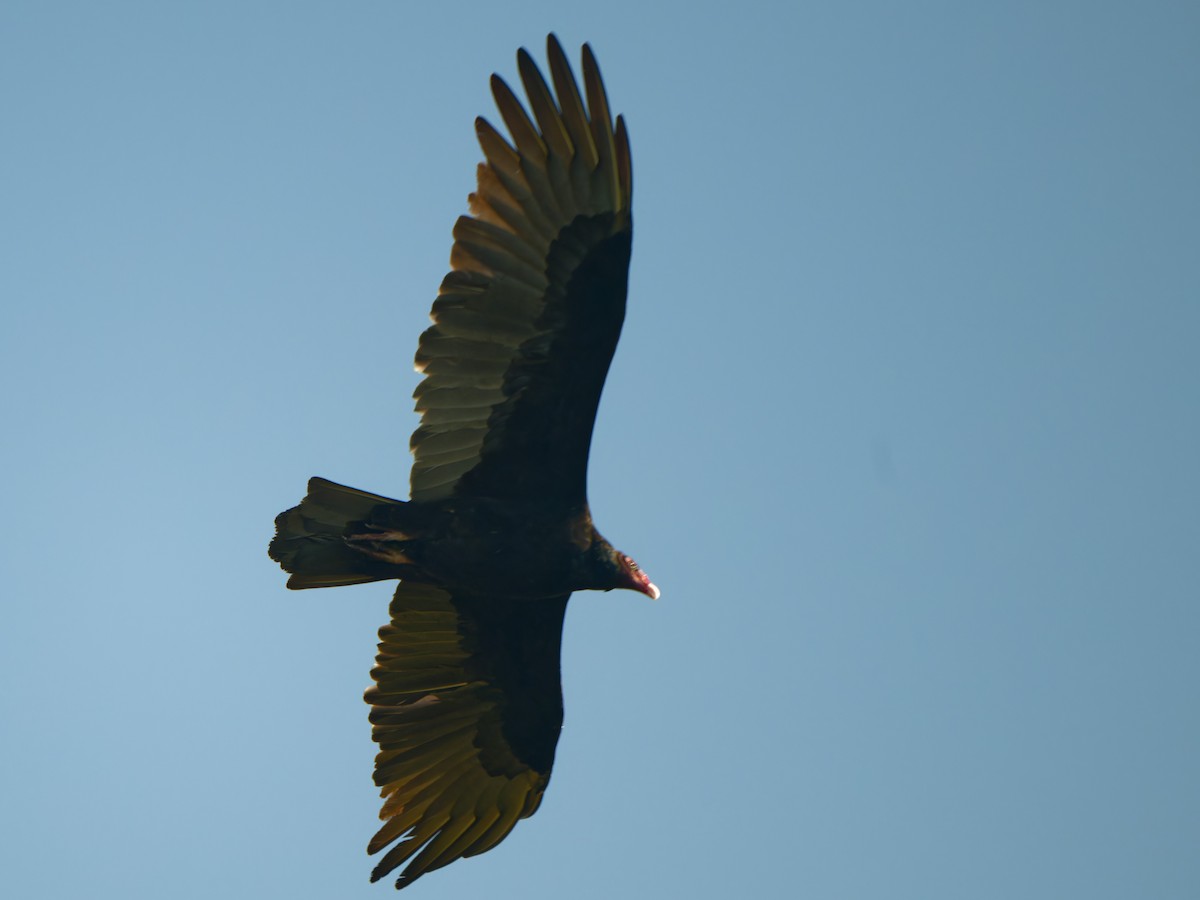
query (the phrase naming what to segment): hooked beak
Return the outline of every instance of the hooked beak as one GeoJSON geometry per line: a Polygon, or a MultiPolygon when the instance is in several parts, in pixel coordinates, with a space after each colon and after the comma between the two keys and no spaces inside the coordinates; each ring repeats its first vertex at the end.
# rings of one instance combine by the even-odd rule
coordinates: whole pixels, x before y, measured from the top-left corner
{"type": "Polygon", "coordinates": [[[618,587],[634,590],[644,594],[654,600],[658,600],[662,593],[650,580],[649,576],[628,556],[622,556],[621,561],[621,569],[618,579],[618,587]]]}
{"type": "Polygon", "coordinates": [[[652,583],[647,575],[642,571],[633,572],[630,582],[627,586],[632,589],[647,595],[650,599],[655,600],[659,599],[661,593],[657,586],[652,583]]]}

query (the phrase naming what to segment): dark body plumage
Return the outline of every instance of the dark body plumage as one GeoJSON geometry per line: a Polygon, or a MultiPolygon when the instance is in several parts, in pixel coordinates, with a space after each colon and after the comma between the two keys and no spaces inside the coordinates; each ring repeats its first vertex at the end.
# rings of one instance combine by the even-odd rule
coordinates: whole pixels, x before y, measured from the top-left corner
{"type": "Polygon", "coordinates": [[[487,161],[480,165],[470,216],[457,220],[449,272],[432,310],[433,325],[420,337],[415,364],[425,376],[414,394],[422,422],[412,437],[411,500],[401,502],[313,477],[303,502],[278,516],[269,555],[291,574],[287,586],[297,589],[399,579],[368,690],[384,824],[368,846],[372,854],[390,846],[371,875],[373,881],[406,864],[396,887],[457,859],[485,852],[505,837],[518,819],[534,813],[548,783],[562,721],[559,657],[566,602],[574,590],[628,588],[657,597],[658,591],[630,558],[617,552],[593,527],[586,495],[586,469],[595,413],[623,321],[632,232],[630,151],[623,120],[612,120],[595,60],[584,46],[582,98],[561,47],[551,35],[548,50],[553,93],[523,49],[517,57],[533,120],[501,79],[493,75],[493,94],[514,142],[511,146],[482,118],[475,125],[487,161]]]}

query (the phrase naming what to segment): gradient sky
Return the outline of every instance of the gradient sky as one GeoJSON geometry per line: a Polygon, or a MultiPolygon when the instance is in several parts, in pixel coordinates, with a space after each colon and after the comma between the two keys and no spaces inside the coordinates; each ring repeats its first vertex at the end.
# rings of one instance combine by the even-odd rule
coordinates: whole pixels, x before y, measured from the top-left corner
{"type": "Polygon", "coordinates": [[[404,897],[862,898],[1197,898],[1200,887],[1200,9],[1195,3],[562,3],[8,3],[0,7],[0,232],[4,621],[0,634],[4,893],[17,898],[384,898],[364,851],[379,810],[363,693],[391,590],[386,584],[291,594],[265,552],[274,519],[316,474],[388,495],[406,494],[414,353],[479,159],[472,117],[494,115],[486,80],[494,70],[515,82],[515,50],[524,44],[543,62],[545,32],[595,47],[614,108],[628,116],[634,156],[636,230],[629,313],[600,412],[589,474],[593,509],[605,536],[641,562],[665,593],[657,604],[631,592],[577,595],[568,613],[563,665],[567,713],[553,781],[541,809],[495,851],[427,876],[404,897]]]}

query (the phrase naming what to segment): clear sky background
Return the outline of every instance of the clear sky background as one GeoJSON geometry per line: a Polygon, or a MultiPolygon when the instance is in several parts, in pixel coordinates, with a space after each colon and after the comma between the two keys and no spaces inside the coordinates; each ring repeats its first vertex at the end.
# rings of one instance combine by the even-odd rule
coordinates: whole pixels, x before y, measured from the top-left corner
{"type": "Polygon", "coordinates": [[[590,478],[593,509],[604,534],[642,563],[665,593],[657,604],[630,592],[576,596],[568,614],[563,666],[568,720],[542,810],[494,851],[424,878],[405,897],[640,898],[1197,898],[1200,888],[1200,8],[1193,2],[882,3],[640,2],[10,3],[0,6],[0,324],[3,622],[0,632],[0,873],[11,898],[382,898],[363,849],[377,822],[365,689],[390,586],[290,593],[265,552],[275,514],[299,500],[313,473],[393,496],[406,494],[414,354],[479,157],[472,117],[494,114],[486,79],[495,70],[515,81],[515,49],[527,45],[541,62],[550,29],[572,52],[591,40],[634,147],[636,233],[628,319],[599,414],[590,478]]]}

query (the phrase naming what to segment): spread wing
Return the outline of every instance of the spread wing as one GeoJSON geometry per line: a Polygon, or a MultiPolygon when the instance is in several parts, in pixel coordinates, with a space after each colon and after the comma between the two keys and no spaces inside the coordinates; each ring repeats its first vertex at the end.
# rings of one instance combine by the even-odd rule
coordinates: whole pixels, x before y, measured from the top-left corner
{"type": "Polygon", "coordinates": [[[374,687],[367,692],[374,738],[379,745],[374,778],[385,799],[380,815],[386,821],[368,845],[372,855],[398,840],[371,873],[374,882],[407,862],[397,882],[398,888],[459,858],[484,853],[508,835],[518,819],[534,814],[548,783],[563,716],[559,666],[562,626],[568,596],[535,602],[463,599],[435,586],[401,582],[391,606],[391,623],[381,628],[374,687]]]}
{"type": "Polygon", "coordinates": [[[493,75],[492,92],[514,144],[509,144],[485,119],[476,119],[476,131],[487,161],[478,167],[478,188],[470,197],[471,216],[461,217],[455,225],[451,264],[431,313],[434,324],[420,338],[415,367],[426,375],[414,394],[422,422],[412,436],[411,498],[422,502],[451,496],[544,497],[547,503],[578,504],[585,500],[588,451],[599,397],[623,322],[632,230],[630,151],[623,119],[612,121],[600,73],[589,47],[583,46],[583,77],[586,109],[561,46],[552,34],[547,42],[553,93],[524,49],[518,55],[519,71],[534,115],[532,120],[503,80],[493,75]]]}

